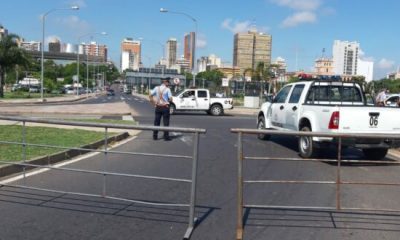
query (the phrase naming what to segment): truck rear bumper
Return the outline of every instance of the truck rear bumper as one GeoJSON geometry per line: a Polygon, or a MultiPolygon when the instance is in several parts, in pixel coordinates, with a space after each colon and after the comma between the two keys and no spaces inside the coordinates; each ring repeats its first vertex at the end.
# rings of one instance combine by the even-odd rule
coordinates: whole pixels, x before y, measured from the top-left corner
{"type": "MultiPolygon", "coordinates": [[[[342,145],[344,146],[353,147],[361,149],[376,148],[396,148],[400,147],[400,139],[367,139],[347,138],[343,138],[342,141],[342,145]]],[[[330,141],[321,141],[317,142],[319,146],[324,146],[332,144],[337,144],[339,139],[335,138],[330,141]]]]}

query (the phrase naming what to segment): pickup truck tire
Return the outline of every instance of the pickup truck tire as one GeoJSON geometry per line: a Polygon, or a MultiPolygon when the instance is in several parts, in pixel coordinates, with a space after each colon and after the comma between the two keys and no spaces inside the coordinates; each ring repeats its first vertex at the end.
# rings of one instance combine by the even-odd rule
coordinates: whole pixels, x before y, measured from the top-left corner
{"type": "Polygon", "coordinates": [[[386,155],[388,151],[388,149],[386,148],[371,148],[367,149],[362,149],[365,156],[368,160],[379,160],[383,159],[386,155]]]}
{"type": "Polygon", "coordinates": [[[176,106],[173,104],[171,104],[169,109],[170,113],[170,115],[171,115],[175,114],[176,110],[176,106]]]}
{"type": "MultiPolygon", "coordinates": [[[[318,154],[318,149],[315,145],[313,141],[311,136],[300,136],[298,142],[299,153],[302,158],[313,158],[317,156],[318,154]]],[[[300,131],[311,132],[311,128],[308,126],[303,126],[300,131]]]]}
{"type": "Polygon", "coordinates": [[[218,104],[215,104],[211,106],[210,111],[213,116],[218,116],[223,115],[223,110],[222,106],[218,104]]]}
{"type": "MultiPolygon", "coordinates": [[[[265,128],[265,118],[262,116],[261,116],[258,118],[257,129],[262,130],[266,129],[265,128]]],[[[270,139],[271,135],[265,134],[259,134],[257,135],[258,139],[262,140],[266,140],[270,139]]]]}

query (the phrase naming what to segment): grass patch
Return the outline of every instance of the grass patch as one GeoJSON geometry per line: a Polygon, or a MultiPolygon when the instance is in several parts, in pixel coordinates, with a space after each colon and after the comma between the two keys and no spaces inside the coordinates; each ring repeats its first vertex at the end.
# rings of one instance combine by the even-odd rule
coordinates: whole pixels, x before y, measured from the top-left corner
{"type": "MultiPolygon", "coordinates": [[[[34,98],[32,99],[41,98],[41,94],[39,93],[30,93],[21,91],[17,91],[15,92],[5,92],[4,95],[4,99],[27,99],[34,98]]],[[[65,95],[61,94],[58,94],[44,93],[44,97],[46,98],[57,97],[61,97],[65,95]]]]}
{"type": "MultiPolygon", "coordinates": [[[[54,145],[65,147],[79,147],[99,140],[104,139],[104,133],[77,129],[64,129],[44,127],[26,127],[26,142],[29,143],[39,144],[54,145]]],[[[22,145],[16,145],[0,143],[0,160],[13,161],[23,161],[23,149],[22,145]]],[[[22,126],[16,125],[0,125],[0,141],[22,142],[22,126]]],[[[49,155],[58,152],[63,151],[62,149],[26,146],[26,159],[32,159],[36,157],[49,155]]]]}

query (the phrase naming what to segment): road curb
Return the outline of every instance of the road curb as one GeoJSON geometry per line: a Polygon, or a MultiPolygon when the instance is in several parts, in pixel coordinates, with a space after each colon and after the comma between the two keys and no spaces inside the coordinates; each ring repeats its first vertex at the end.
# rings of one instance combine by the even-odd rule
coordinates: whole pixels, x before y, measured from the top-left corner
{"type": "MultiPolygon", "coordinates": [[[[73,158],[74,157],[90,152],[90,151],[70,149],[70,150],[63,151],[50,155],[36,158],[26,162],[26,163],[38,165],[49,165],[73,158]]],[[[0,167],[0,178],[23,172],[23,166],[21,166],[10,164],[8,164],[0,167]]],[[[123,140],[130,136],[127,131],[108,138],[108,143],[111,143],[123,140]]],[[[104,145],[104,139],[82,146],[79,148],[92,149],[97,149],[104,145]]],[[[25,169],[26,171],[34,169],[36,167],[26,166],[25,169]]]]}

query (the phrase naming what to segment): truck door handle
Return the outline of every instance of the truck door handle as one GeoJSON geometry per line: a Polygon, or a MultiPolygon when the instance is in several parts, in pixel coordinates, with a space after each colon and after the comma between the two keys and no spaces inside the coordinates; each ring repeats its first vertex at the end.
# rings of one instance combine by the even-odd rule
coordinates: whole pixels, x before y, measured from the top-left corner
{"type": "Polygon", "coordinates": [[[280,110],[283,110],[284,108],[284,106],[282,104],[280,107],[280,110]]]}
{"type": "Polygon", "coordinates": [[[209,99],[204,99],[206,101],[209,99]]]}
{"type": "Polygon", "coordinates": [[[297,109],[297,107],[295,106],[291,109],[294,111],[298,110],[297,109]]]}

